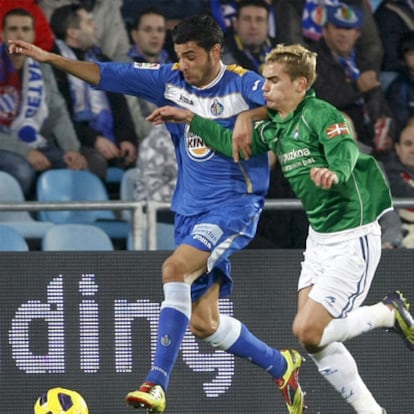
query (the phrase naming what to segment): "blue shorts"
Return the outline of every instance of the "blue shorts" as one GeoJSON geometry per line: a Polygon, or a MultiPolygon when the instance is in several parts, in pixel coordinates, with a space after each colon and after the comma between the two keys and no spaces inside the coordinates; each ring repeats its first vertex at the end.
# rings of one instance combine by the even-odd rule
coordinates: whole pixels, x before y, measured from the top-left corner
{"type": "Polygon", "coordinates": [[[263,198],[256,196],[246,196],[236,202],[218,206],[215,210],[192,216],[185,216],[177,214],[175,220],[175,230],[176,244],[188,244],[200,250],[211,252],[207,265],[208,271],[197,279],[192,285],[192,300],[196,302],[217,280],[221,279],[220,298],[228,296],[232,290],[231,266],[229,258],[232,253],[245,248],[255,235],[258,222],[263,206],[263,198]]]}

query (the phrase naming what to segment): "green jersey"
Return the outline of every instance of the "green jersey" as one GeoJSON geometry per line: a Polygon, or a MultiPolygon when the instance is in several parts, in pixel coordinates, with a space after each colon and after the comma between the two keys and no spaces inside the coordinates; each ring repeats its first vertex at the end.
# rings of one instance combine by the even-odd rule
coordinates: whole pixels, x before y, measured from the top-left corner
{"type": "MultiPolygon", "coordinates": [[[[256,155],[271,150],[276,154],[284,174],[289,181],[292,188],[306,210],[311,227],[317,232],[328,233],[352,229],[375,221],[387,210],[392,209],[392,201],[389,188],[380,167],[372,156],[361,153],[353,138],[351,129],[341,112],[327,102],[316,98],[314,93],[311,89],[297,108],[283,120],[276,111],[268,110],[268,120],[260,122],[255,126],[252,141],[252,154],[256,155]],[[328,190],[316,186],[309,176],[312,167],[324,167],[336,173],[339,181],[328,190]]],[[[195,115],[190,125],[191,131],[203,138],[207,144],[227,156],[232,157],[232,131],[223,128],[213,121],[195,115]]]]}

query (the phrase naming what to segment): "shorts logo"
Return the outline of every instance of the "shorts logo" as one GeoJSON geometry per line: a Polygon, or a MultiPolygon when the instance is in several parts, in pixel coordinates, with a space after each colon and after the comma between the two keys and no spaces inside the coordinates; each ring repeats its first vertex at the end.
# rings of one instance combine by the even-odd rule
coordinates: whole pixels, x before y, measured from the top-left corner
{"type": "Polygon", "coordinates": [[[200,162],[206,161],[213,157],[215,152],[206,146],[202,138],[190,132],[187,125],[185,135],[185,140],[186,150],[190,158],[195,161],[200,162]]]}
{"type": "Polygon", "coordinates": [[[208,247],[211,248],[211,244],[217,244],[217,243],[223,234],[222,228],[215,224],[204,223],[195,225],[192,231],[193,238],[200,241],[208,247]]]}

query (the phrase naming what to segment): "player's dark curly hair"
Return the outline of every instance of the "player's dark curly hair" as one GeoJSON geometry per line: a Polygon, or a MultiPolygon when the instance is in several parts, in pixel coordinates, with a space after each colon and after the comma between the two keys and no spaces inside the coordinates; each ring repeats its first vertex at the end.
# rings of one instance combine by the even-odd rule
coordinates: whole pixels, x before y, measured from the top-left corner
{"type": "Polygon", "coordinates": [[[192,41],[207,51],[210,51],[215,44],[223,45],[223,33],[220,27],[213,17],[206,15],[195,15],[187,18],[178,23],[172,31],[172,39],[174,44],[183,44],[192,41]]]}

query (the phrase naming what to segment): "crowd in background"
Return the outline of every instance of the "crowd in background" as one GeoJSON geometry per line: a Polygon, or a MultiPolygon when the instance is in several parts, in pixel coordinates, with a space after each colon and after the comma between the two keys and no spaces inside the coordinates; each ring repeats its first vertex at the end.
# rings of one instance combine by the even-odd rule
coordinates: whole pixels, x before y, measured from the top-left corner
{"type": "MultiPolygon", "coordinates": [[[[225,34],[223,61],[226,65],[236,64],[260,73],[266,54],[278,43],[299,43],[318,53],[318,79],[314,86],[317,96],[330,102],[347,115],[361,150],[373,154],[382,166],[395,198],[414,198],[414,0],[408,0],[223,0],[38,0],[0,0],[0,30],[2,43],[0,47],[0,170],[10,173],[18,180],[27,200],[36,200],[36,184],[39,174],[51,168],[90,169],[107,185],[108,169],[114,167],[123,171],[133,168],[134,190],[133,199],[140,200],[170,201],[174,189],[176,176],[175,154],[168,132],[163,126],[153,126],[144,119],[155,109],[153,105],[139,98],[101,92],[65,73],[21,58],[8,56],[5,43],[16,36],[59,54],[80,60],[121,61],[144,65],[174,62],[176,58],[169,32],[181,19],[196,14],[208,13],[214,16],[225,34]],[[26,17],[24,13],[8,15],[14,9],[21,9],[33,16],[35,25],[18,34],[12,18],[26,17]],[[29,115],[34,102],[38,109],[34,117],[29,115]],[[20,100],[13,92],[16,88],[22,92],[20,100]],[[33,94],[42,88],[43,94],[33,94]]],[[[277,211],[265,210],[262,215],[257,235],[250,247],[256,248],[304,248],[308,222],[303,210],[277,211]]],[[[382,218],[383,247],[414,247],[414,209],[407,208],[382,218]]],[[[294,194],[284,177],[276,160],[272,158],[271,181],[268,198],[294,198],[294,194]]]]}

